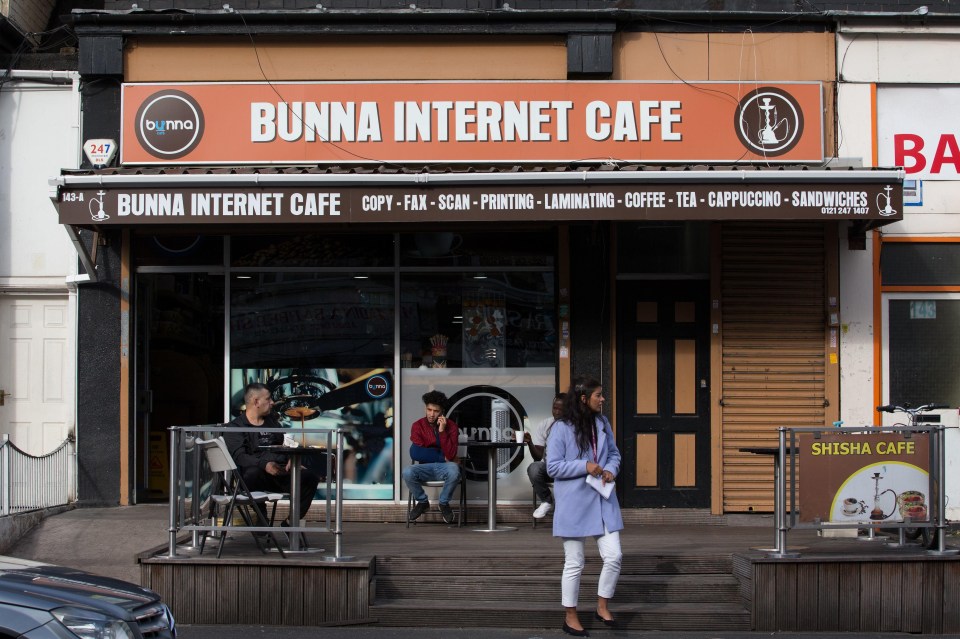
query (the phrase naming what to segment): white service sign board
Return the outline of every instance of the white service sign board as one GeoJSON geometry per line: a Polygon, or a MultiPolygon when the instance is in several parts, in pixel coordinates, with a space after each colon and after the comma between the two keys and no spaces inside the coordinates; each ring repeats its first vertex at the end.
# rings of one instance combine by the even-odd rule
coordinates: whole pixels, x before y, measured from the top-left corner
{"type": "Polygon", "coordinates": [[[906,179],[939,180],[960,180],[960,145],[957,138],[960,120],[960,87],[881,87],[877,89],[877,115],[878,165],[886,167],[901,166],[906,170],[906,179]]]}

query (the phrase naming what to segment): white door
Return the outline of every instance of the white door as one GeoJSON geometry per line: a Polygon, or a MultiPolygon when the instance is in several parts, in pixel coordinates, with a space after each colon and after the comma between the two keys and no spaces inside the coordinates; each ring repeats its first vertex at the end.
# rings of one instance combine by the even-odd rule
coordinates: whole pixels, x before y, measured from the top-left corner
{"type": "Polygon", "coordinates": [[[56,449],[72,429],[74,420],[73,395],[75,367],[69,317],[69,299],[67,295],[8,295],[0,295],[0,390],[4,402],[0,409],[0,434],[7,434],[15,445],[29,454],[40,455],[56,449]]]}

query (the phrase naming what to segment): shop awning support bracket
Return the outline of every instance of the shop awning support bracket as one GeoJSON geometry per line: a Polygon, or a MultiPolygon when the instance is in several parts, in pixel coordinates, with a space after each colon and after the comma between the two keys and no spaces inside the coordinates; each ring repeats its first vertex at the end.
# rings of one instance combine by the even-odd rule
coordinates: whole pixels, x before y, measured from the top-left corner
{"type": "Polygon", "coordinates": [[[89,282],[97,282],[96,262],[98,249],[100,241],[99,231],[93,231],[92,245],[93,249],[92,255],[80,236],[77,227],[65,223],[64,227],[76,250],[79,258],[89,278],[89,282]]]}

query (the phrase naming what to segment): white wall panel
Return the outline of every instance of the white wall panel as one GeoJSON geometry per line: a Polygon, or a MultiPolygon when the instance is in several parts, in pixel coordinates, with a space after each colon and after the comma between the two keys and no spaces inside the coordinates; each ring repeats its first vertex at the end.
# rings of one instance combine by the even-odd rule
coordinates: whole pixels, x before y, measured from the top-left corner
{"type": "Polygon", "coordinates": [[[61,168],[75,168],[79,166],[80,144],[80,114],[78,93],[73,86],[41,84],[13,80],[6,83],[0,97],[0,220],[0,286],[51,286],[55,284],[65,290],[64,277],[76,273],[76,253],[59,223],[55,209],[49,198],[48,178],[59,175],[61,168]]]}
{"type": "Polygon", "coordinates": [[[874,34],[839,34],[837,45],[837,67],[840,82],[850,82],[871,83],[876,82],[879,76],[878,57],[878,39],[874,34]]]}
{"type": "Polygon", "coordinates": [[[894,34],[844,33],[838,36],[838,67],[841,81],[848,82],[917,84],[922,83],[932,83],[947,84],[960,83],[960,66],[956,63],[960,49],[960,35],[933,35],[913,36],[894,34]]]}
{"type": "Polygon", "coordinates": [[[841,398],[840,419],[848,426],[871,425],[873,418],[874,355],[872,305],[873,287],[868,284],[872,281],[873,254],[871,238],[868,233],[867,250],[849,250],[846,229],[841,227],[839,242],[840,296],[840,394],[841,398]]]}
{"type": "Polygon", "coordinates": [[[838,139],[839,145],[838,156],[845,158],[859,158],[865,167],[872,166],[873,140],[872,87],[868,84],[839,84],[838,89],[838,139]]]}

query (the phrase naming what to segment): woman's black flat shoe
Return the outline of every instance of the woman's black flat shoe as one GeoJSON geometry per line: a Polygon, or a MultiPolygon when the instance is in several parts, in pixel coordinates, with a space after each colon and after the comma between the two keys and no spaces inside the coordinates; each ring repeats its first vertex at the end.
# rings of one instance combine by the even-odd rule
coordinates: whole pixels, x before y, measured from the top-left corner
{"type": "Polygon", "coordinates": [[[617,626],[617,623],[615,619],[607,619],[603,618],[600,614],[595,612],[595,618],[600,621],[606,626],[612,628],[617,626]]]}
{"type": "Polygon", "coordinates": [[[564,632],[570,635],[580,637],[589,637],[588,631],[584,629],[580,630],[576,630],[571,627],[564,621],[562,628],[564,632]]]}

